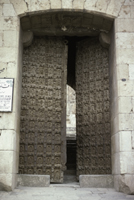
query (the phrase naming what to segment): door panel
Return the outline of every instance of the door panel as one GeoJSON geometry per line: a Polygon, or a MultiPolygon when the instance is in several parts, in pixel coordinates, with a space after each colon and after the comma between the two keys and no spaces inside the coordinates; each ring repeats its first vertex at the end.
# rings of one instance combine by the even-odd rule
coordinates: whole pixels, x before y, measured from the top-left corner
{"type": "Polygon", "coordinates": [[[67,48],[62,38],[54,37],[44,37],[40,38],[36,37],[32,45],[24,50],[23,60],[22,77],[22,87],[21,110],[20,137],[20,150],[19,173],[24,174],[45,174],[51,176],[51,182],[63,182],[63,171],[65,170],[66,158],[66,85],[67,53],[67,48]]]}
{"type": "Polygon", "coordinates": [[[111,146],[110,123],[110,110],[109,87],[109,80],[108,57],[108,50],[103,48],[97,39],[88,40],[90,39],[79,42],[77,45],[76,60],[76,122],[77,144],[77,176],[84,174],[111,174],[111,146]]]}

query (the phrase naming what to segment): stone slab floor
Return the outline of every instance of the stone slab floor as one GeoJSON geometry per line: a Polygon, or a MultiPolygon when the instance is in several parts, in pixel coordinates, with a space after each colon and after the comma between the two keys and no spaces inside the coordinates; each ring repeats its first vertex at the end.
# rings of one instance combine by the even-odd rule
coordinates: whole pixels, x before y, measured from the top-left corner
{"type": "Polygon", "coordinates": [[[134,195],[128,195],[118,192],[117,192],[113,189],[109,189],[103,188],[105,189],[99,188],[80,188],[79,185],[69,185],[65,184],[59,185],[53,184],[48,187],[44,188],[24,187],[20,186],[16,188],[13,192],[8,192],[0,191],[0,200],[134,200],[134,195]]]}

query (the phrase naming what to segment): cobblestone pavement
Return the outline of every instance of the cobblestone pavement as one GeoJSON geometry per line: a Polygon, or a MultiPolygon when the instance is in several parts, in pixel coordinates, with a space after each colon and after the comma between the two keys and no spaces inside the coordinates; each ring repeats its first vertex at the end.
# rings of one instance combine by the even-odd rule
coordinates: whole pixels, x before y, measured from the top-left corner
{"type": "Polygon", "coordinates": [[[79,185],[55,185],[53,184],[48,187],[44,188],[24,187],[20,186],[16,188],[13,192],[8,192],[0,191],[0,200],[134,200],[134,195],[128,195],[118,192],[117,192],[113,189],[109,189],[103,188],[105,189],[99,188],[80,188],[79,185]]]}

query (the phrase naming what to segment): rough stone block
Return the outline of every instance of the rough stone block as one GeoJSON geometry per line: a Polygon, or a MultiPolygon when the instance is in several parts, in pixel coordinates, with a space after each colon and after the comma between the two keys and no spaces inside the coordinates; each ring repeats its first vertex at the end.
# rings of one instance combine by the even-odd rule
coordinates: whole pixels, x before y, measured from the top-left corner
{"type": "Polygon", "coordinates": [[[126,152],[130,151],[131,153],[132,149],[132,145],[131,136],[131,131],[121,131],[119,134],[119,140],[117,141],[120,141],[120,145],[118,144],[120,147],[120,151],[122,152],[126,152]]]}
{"type": "Polygon", "coordinates": [[[16,164],[17,164],[16,161],[16,152],[12,151],[0,151],[0,157],[1,161],[0,166],[0,174],[8,174],[17,173],[16,164]]]}
{"type": "Polygon", "coordinates": [[[84,9],[94,11],[99,11],[101,13],[106,13],[106,11],[108,4],[110,0],[106,1],[108,0],[86,0],[84,4],[84,9]]]}
{"type": "Polygon", "coordinates": [[[133,44],[134,38],[134,33],[132,33],[126,32],[128,33],[124,32],[119,32],[121,33],[116,33],[116,47],[119,48],[134,48],[134,42],[133,44]]]}
{"type": "Polygon", "coordinates": [[[132,105],[132,112],[134,112],[134,97],[131,97],[132,105]]]}
{"type": "Polygon", "coordinates": [[[127,49],[123,48],[118,48],[116,49],[117,53],[117,57],[116,62],[117,60],[117,65],[120,64],[126,64],[133,63],[134,61],[133,52],[131,48],[125,48],[127,49]]]}
{"type": "Polygon", "coordinates": [[[122,19],[126,18],[130,18],[131,16],[131,7],[128,5],[124,5],[120,8],[122,9],[120,10],[118,18],[124,18],[122,19]]]}
{"type": "Polygon", "coordinates": [[[54,1],[52,0],[51,1],[50,5],[51,3],[51,9],[60,9],[61,7],[61,0],[54,1]]]}
{"type": "Polygon", "coordinates": [[[3,4],[3,15],[6,16],[16,16],[16,14],[12,4],[3,4]]]}
{"type": "Polygon", "coordinates": [[[6,3],[10,3],[10,0],[1,0],[0,2],[1,4],[6,3]]]}
{"type": "Polygon", "coordinates": [[[126,174],[124,175],[119,175],[114,177],[115,185],[115,189],[117,188],[118,191],[123,192],[127,194],[132,194],[130,195],[134,194],[134,175],[126,174]]]}
{"type": "MultiPolygon", "coordinates": [[[[15,9],[15,11],[17,14],[18,15],[24,15],[25,12],[27,12],[29,6],[30,0],[22,1],[24,0],[10,0],[10,1],[15,9]]],[[[33,2],[32,0],[31,3],[33,2]]]]}
{"type": "Polygon", "coordinates": [[[62,0],[62,8],[65,9],[72,9],[72,0],[62,0]]]}
{"type": "Polygon", "coordinates": [[[16,187],[17,181],[17,175],[16,174],[12,174],[8,173],[9,174],[0,174],[0,192],[2,190],[11,191],[16,187]]]}
{"type": "Polygon", "coordinates": [[[99,11],[100,9],[100,11],[105,13],[108,6],[111,0],[99,0],[96,2],[96,6],[99,11]]]}
{"type": "Polygon", "coordinates": [[[16,48],[14,47],[0,47],[0,62],[10,62],[15,61],[17,56],[16,53],[16,48]]]}
{"type": "Polygon", "coordinates": [[[120,173],[123,174],[128,174],[126,173],[130,174],[134,174],[134,152],[120,152],[120,173]]]}
{"type": "Polygon", "coordinates": [[[50,183],[50,175],[33,175],[19,174],[18,177],[18,185],[32,187],[49,187],[50,183]]]}
{"type": "Polygon", "coordinates": [[[2,3],[0,6],[0,16],[2,16],[2,3]]]}
{"type": "Polygon", "coordinates": [[[124,113],[129,114],[133,112],[133,108],[132,110],[133,107],[132,104],[131,97],[119,97],[119,113],[124,113]]]}
{"type": "Polygon", "coordinates": [[[134,64],[129,64],[129,78],[130,80],[134,80],[134,64]]]}
{"type": "Polygon", "coordinates": [[[106,12],[106,14],[110,15],[111,13],[112,16],[116,16],[117,17],[121,8],[122,4],[123,6],[124,0],[116,1],[118,0],[111,0],[111,1],[106,4],[108,4],[106,12]]]}
{"type": "Polygon", "coordinates": [[[19,22],[19,18],[17,17],[1,17],[0,20],[0,30],[5,30],[3,31],[9,30],[9,31],[13,30],[17,30],[19,22]]]}
{"type": "Polygon", "coordinates": [[[0,18],[0,31],[4,30],[3,29],[3,21],[1,16],[0,18]]]}
{"type": "Polygon", "coordinates": [[[44,1],[40,0],[31,0],[33,1],[28,2],[30,1],[27,2],[27,6],[30,7],[30,10],[33,11],[45,10],[50,9],[51,5],[50,1],[48,0],[42,0],[44,1]]]}
{"type": "Polygon", "coordinates": [[[124,5],[134,5],[134,1],[129,0],[125,0],[124,5]]]}
{"type": "Polygon", "coordinates": [[[119,81],[118,82],[118,95],[120,96],[124,96],[129,97],[130,96],[134,96],[134,86],[133,88],[134,84],[134,80],[129,80],[123,81],[125,80],[121,80],[119,81]]]}
{"type": "Polygon", "coordinates": [[[3,44],[3,33],[1,31],[0,36],[0,48],[3,44]]]}
{"type": "Polygon", "coordinates": [[[131,14],[131,18],[134,18],[134,5],[132,6],[131,7],[131,12],[130,10],[131,14]]]}
{"type": "Polygon", "coordinates": [[[85,188],[93,188],[91,187],[100,188],[113,188],[113,176],[111,175],[80,175],[79,177],[80,187],[85,188]]]}
{"type": "Polygon", "coordinates": [[[11,130],[2,130],[0,134],[0,151],[4,150],[5,151],[16,151],[16,135],[15,131],[11,130]]]}
{"type": "Polygon", "coordinates": [[[96,10],[96,7],[95,7],[97,0],[86,0],[84,4],[84,9],[90,10],[94,10],[92,11],[96,10]]]}
{"type": "Polygon", "coordinates": [[[132,131],[131,136],[132,134],[131,140],[132,138],[132,149],[134,149],[134,131],[132,131]]]}
{"type": "Polygon", "coordinates": [[[118,80],[125,79],[129,79],[129,68],[128,64],[121,64],[117,65],[117,78],[118,80]]]}
{"type": "Polygon", "coordinates": [[[133,130],[133,127],[132,120],[133,122],[132,118],[132,114],[119,114],[119,130],[122,131],[133,130]]]}
{"type": "Polygon", "coordinates": [[[6,77],[7,73],[6,74],[7,67],[7,63],[0,62],[0,77],[2,78],[6,77]]]}
{"type": "Polygon", "coordinates": [[[8,62],[7,67],[7,77],[10,78],[16,78],[17,74],[17,66],[15,65],[18,65],[14,62],[8,62]]]}
{"type": "Polygon", "coordinates": [[[115,32],[134,32],[134,20],[132,19],[122,19],[118,18],[116,19],[115,20],[115,32]]]}
{"type": "Polygon", "coordinates": [[[11,130],[9,129],[14,130],[15,130],[15,113],[2,113],[0,116],[0,128],[3,129],[8,130],[6,129],[11,130]]]}
{"type": "Polygon", "coordinates": [[[17,47],[18,43],[17,45],[17,36],[16,38],[17,34],[16,36],[16,31],[4,31],[4,46],[9,47],[17,47]]]}
{"type": "Polygon", "coordinates": [[[85,0],[73,0],[73,8],[76,9],[83,9],[84,4],[85,0]]]}

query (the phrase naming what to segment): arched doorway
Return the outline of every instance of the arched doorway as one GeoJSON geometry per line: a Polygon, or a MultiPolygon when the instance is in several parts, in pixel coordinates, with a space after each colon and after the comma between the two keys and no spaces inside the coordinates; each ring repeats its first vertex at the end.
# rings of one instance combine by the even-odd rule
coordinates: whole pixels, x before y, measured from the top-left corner
{"type": "MultiPolygon", "coordinates": [[[[63,182],[63,172],[65,169],[66,158],[65,143],[65,92],[66,79],[68,79],[75,88],[76,86],[77,123],[76,127],[77,133],[77,175],[84,174],[107,174],[111,173],[111,167],[110,148],[110,120],[108,115],[110,107],[108,103],[109,88],[108,77],[105,77],[108,70],[108,50],[103,49],[99,43],[98,37],[100,32],[97,16],[102,23],[111,22],[110,26],[106,26],[106,31],[110,30],[112,25],[111,20],[98,16],[80,13],[67,13],[48,13],[44,15],[24,17],[21,21],[23,30],[32,30],[35,36],[34,43],[28,48],[33,48],[36,52],[32,49],[30,54],[24,51],[26,60],[31,57],[31,68],[37,79],[34,84],[34,78],[29,77],[30,71],[29,72],[28,62],[26,68],[27,77],[23,82],[26,88],[26,95],[29,99],[28,94],[35,107],[31,107],[30,116],[36,116],[34,120],[30,117],[30,121],[25,124],[22,116],[21,127],[22,125],[21,138],[24,132],[24,143],[21,139],[20,168],[20,173],[43,174],[51,174],[51,182],[63,182]],[[73,38],[75,48],[78,47],[75,51],[76,57],[75,64],[71,69],[68,65],[68,77],[76,67],[74,75],[71,79],[66,77],[67,62],[66,37],[70,37],[72,36],[80,36],[95,37],[94,39],[88,38],[86,40],[73,38]],[[31,86],[32,90],[28,90],[29,79],[31,86]],[[54,76],[56,72],[56,66],[60,66],[57,70],[57,76],[54,76]],[[28,133],[25,131],[29,129],[29,144],[28,142],[28,133]],[[56,96],[55,92],[55,85],[58,89],[56,96]],[[34,101],[38,96],[41,100],[34,101]],[[37,112],[41,117],[38,121],[37,112]],[[31,145],[32,140],[34,140],[34,145],[31,145]],[[104,99],[105,95],[107,98],[105,103],[104,99]],[[55,143],[59,137],[59,143],[55,143]],[[33,90],[36,84],[37,89],[33,90]],[[44,101],[46,96],[47,103],[44,101]],[[59,118],[56,117],[59,112],[59,118]],[[90,20],[92,22],[89,27],[90,20]],[[53,78],[56,77],[57,82],[53,78]],[[103,123],[108,119],[107,123],[103,123]],[[57,114],[56,109],[59,109],[57,114]],[[28,148],[31,151],[28,153],[28,148]],[[42,76],[44,72],[46,75],[42,76]],[[38,87],[40,84],[40,90],[38,87]],[[35,93],[35,96],[31,96],[35,93]],[[39,114],[39,110],[42,112],[39,114]],[[42,71],[47,71],[47,73],[42,71]],[[101,85],[106,87],[101,87],[101,85]],[[45,111],[46,104],[47,106],[45,111]]],[[[26,111],[24,115],[24,118],[28,116],[26,111]]],[[[23,99],[23,91],[22,93],[22,101],[23,99]]],[[[29,101],[25,102],[28,105],[29,101]]],[[[24,111],[27,106],[24,106],[24,111]]],[[[25,72],[23,74],[25,77],[25,72]]]]}

